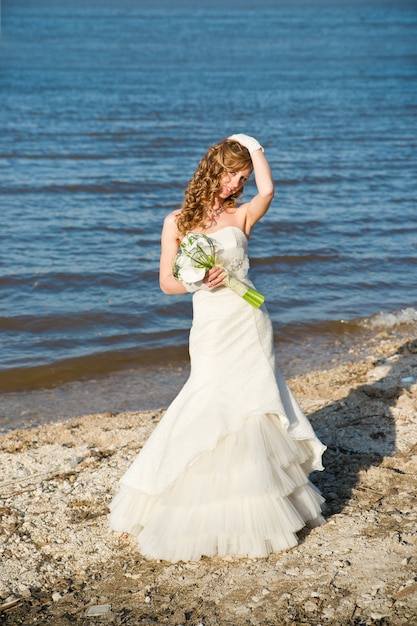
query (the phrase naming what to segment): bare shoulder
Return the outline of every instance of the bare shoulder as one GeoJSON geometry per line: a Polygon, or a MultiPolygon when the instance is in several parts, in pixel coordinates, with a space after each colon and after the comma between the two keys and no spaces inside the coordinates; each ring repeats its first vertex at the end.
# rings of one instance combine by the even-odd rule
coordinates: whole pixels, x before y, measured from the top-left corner
{"type": "Polygon", "coordinates": [[[163,224],[162,233],[161,237],[163,243],[174,242],[178,243],[180,239],[177,226],[176,219],[177,215],[179,214],[179,210],[174,210],[165,217],[163,224]]]}
{"type": "Polygon", "coordinates": [[[176,219],[178,215],[180,212],[179,210],[174,210],[165,217],[164,222],[164,228],[168,228],[169,230],[176,229],[177,227],[176,223],[176,219]]]}
{"type": "Polygon", "coordinates": [[[180,209],[176,209],[172,211],[165,217],[165,221],[170,221],[175,222],[176,219],[180,212],[181,212],[180,209]]]}

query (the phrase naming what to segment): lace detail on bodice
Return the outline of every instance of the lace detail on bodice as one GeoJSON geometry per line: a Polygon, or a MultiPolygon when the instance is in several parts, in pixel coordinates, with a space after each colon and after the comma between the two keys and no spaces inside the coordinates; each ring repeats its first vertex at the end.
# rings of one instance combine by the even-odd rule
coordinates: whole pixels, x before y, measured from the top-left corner
{"type": "Polygon", "coordinates": [[[217,264],[221,265],[233,276],[241,280],[246,278],[250,267],[249,260],[247,253],[248,243],[246,236],[239,228],[232,226],[227,226],[209,235],[218,245],[219,249],[216,255],[217,264]]]}

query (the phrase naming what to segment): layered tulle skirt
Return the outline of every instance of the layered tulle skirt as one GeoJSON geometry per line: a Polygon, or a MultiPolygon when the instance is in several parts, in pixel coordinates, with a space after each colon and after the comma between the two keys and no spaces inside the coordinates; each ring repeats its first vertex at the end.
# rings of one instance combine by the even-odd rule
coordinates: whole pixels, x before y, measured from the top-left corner
{"type": "Polygon", "coordinates": [[[202,454],[163,494],[151,496],[125,486],[120,489],[113,502],[111,520],[114,529],[131,533],[137,537],[142,554],[153,559],[163,559],[171,562],[197,560],[204,556],[264,557],[271,553],[294,547],[298,541],[296,533],[307,524],[314,526],[323,523],[320,506],[324,499],[308,480],[303,465],[309,455],[309,449],[301,442],[293,442],[274,415],[248,418],[240,431],[222,438],[214,450],[202,454]]]}

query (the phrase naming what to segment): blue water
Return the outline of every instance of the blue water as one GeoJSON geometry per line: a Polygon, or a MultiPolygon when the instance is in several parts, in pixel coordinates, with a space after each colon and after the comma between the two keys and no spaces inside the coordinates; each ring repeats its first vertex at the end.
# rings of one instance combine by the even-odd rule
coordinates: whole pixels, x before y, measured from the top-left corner
{"type": "MultiPolygon", "coordinates": [[[[355,333],[383,313],[400,322],[417,320],[417,234],[415,174],[417,167],[417,10],[414,2],[333,2],[321,0],[298,2],[183,2],[124,0],[57,2],[42,0],[3,0],[0,57],[0,217],[0,390],[17,392],[112,372],[127,367],[174,365],[184,361],[191,313],[190,297],[163,296],[158,287],[159,235],[164,215],[181,204],[184,188],[208,146],[236,131],[258,137],[271,164],[277,187],[273,207],[251,236],[252,278],[266,297],[278,341],[302,345],[306,337],[355,333]]],[[[254,192],[253,183],[247,186],[246,198],[254,192]]]]}

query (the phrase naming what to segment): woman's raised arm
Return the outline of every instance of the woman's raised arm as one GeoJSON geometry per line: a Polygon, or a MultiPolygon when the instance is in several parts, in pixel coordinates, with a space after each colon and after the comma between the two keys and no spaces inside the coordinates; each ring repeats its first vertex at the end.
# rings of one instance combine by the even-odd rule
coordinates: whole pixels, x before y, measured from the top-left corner
{"type": "Polygon", "coordinates": [[[255,138],[242,134],[237,134],[228,138],[236,140],[248,149],[252,160],[255,182],[258,193],[245,205],[241,205],[246,207],[246,229],[248,235],[253,225],[267,212],[274,197],[274,184],[270,167],[268,162],[264,154],[263,148],[255,138]]]}

